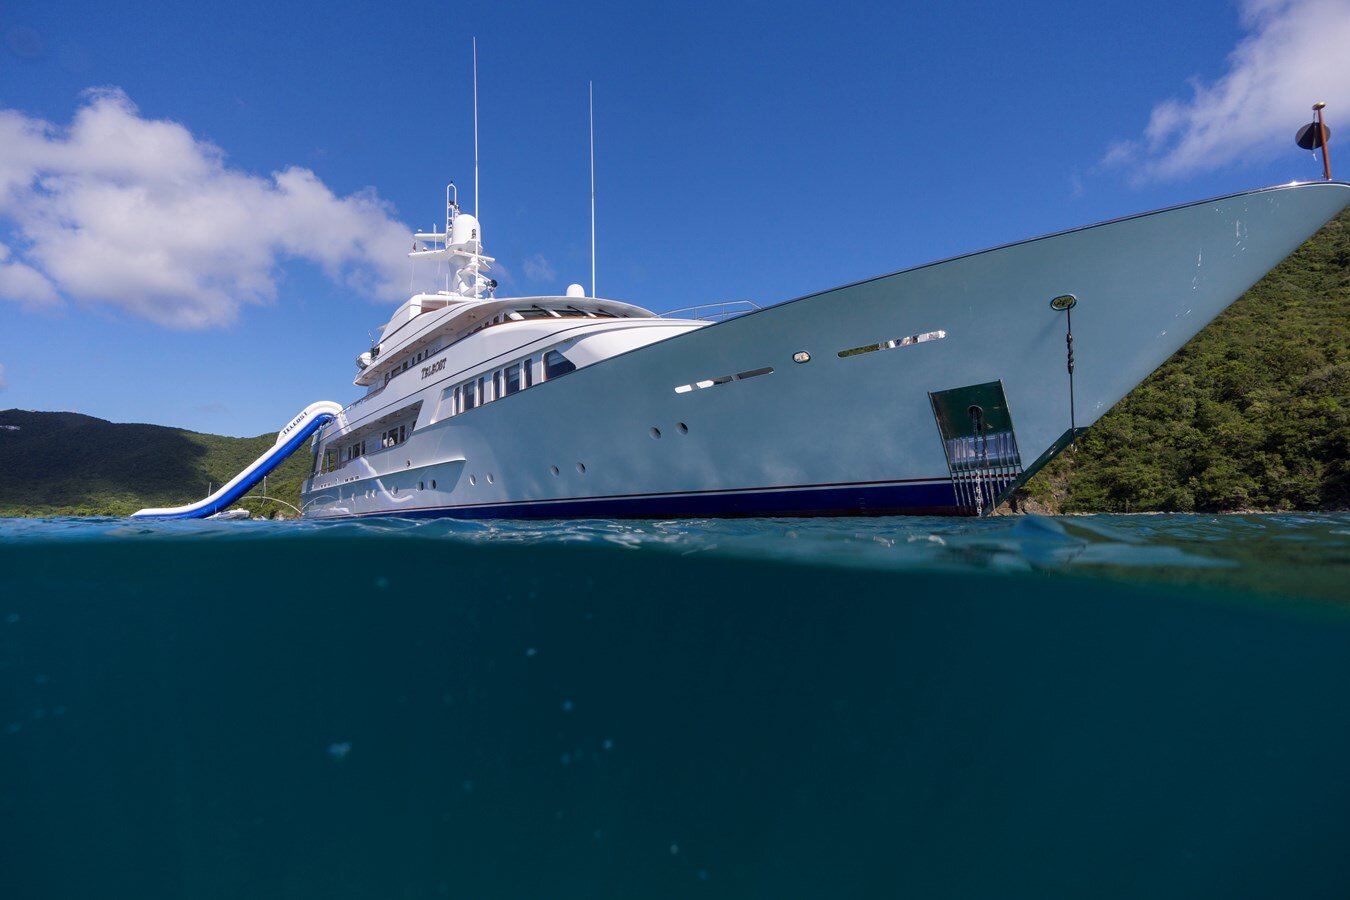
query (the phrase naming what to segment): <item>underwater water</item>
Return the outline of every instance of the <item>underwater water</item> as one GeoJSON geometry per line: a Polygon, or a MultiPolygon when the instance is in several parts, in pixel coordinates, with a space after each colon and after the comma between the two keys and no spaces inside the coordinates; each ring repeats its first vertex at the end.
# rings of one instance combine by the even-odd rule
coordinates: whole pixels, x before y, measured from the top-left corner
{"type": "Polygon", "coordinates": [[[621,522],[135,522],[128,520],[0,520],[0,897],[384,898],[943,897],[1347,897],[1350,880],[1350,514],[621,522]]]}

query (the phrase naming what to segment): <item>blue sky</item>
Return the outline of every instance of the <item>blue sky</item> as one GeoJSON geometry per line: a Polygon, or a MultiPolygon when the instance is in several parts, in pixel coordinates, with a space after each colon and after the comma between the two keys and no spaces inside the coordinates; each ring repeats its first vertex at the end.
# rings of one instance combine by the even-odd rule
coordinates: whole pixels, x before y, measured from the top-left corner
{"type": "Polygon", "coordinates": [[[353,358],[406,295],[405,229],[441,219],[444,182],[454,179],[472,206],[470,36],[479,38],[483,237],[503,267],[501,295],[559,292],[589,277],[586,81],[595,80],[600,294],[658,310],[743,296],[764,304],[979,248],[1206,196],[1320,175],[1320,165],[1291,144],[1314,99],[1326,99],[1333,129],[1350,125],[1350,0],[1248,0],[1240,2],[849,4],[410,4],[254,3],[216,4],[3,3],[0,17],[0,407],[60,410],[244,436],[277,429],[309,401],[355,399],[353,358]]]}

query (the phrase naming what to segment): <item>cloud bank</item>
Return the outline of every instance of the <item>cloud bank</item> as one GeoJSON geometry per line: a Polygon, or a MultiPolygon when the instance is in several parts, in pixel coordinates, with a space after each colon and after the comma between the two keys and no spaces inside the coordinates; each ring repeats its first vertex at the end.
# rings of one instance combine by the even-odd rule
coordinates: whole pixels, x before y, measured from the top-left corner
{"type": "Polygon", "coordinates": [[[8,230],[7,244],[0,242],[0,296],[30,308],[59,307],[68,301],[108,306],[171,328],[204,329],[233,323],[243,305],[274,300],[281,266],[287,259],[313,262],[332,280],[370,296],[397,295],[399,279],[406,279],[407,228],[393,218],[390,207],[369,190],[339,198],[308,169],[290,167],[264,178],[228,166],[223,151],[173,121],[146,119],[121,90],[88,91],[68,128],[0,108],[0,228],[8,230]]]}
{"type": "Polygon", "coordinates": [[[1155,105],[1141,139],[1114,144],[1102,161],[1104,165],[1127,168],[1141,181],[1169,180],[1222,167],[1240,161],[1264,161],[1293,152],[1293,136],[1298,127],[1312,119],[1311,104],[1319,100],[1327,102],[1333,118],[1339,109],[1345,135],[1350,133],[1350,0],[1243,0],[1239,5],[1242,26],[1249,33],[1229,55],[1227,73],[1212,83],[1193,80],[1190,100],[1170,99],[1155,105]]]}

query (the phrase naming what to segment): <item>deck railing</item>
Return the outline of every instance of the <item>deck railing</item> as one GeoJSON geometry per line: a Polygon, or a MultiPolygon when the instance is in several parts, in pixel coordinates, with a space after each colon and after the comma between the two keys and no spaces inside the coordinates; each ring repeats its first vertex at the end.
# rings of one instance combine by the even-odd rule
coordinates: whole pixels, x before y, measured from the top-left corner
{"type": "Polygon", "coordinates": [[[717,322],[754,312],[763,308],[749,299],[739,299],[696,305],[665,312],[660,315],[664,318],[683,318],[717,322]]]}

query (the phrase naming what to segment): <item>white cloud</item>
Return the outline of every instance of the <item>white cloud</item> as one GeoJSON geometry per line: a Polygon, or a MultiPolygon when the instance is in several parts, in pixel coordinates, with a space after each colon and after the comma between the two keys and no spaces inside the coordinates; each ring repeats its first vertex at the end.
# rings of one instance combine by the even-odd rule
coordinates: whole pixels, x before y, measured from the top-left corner
{"type": "Polygon", "coordinates": [[[1170,99],[1155,105],[1142,138],[1113,144],[1102,160],[1103,165],[1128,168],[1141,180],[1166,180],[1239,162],[1262,161],[1297,152],[1292,143],[1296,129],[1312,119],[1311,103],[1325,100],[1333,114],[1340,109],[1345,127],[1350,128],[1350,5],[1350,0],[1241,0],[1241,21],[1248,34],[1229,55],[1227,73],[1212,83],[1194,79],[1190,100],[1170,99]]]}
{"type": "Polygon", "coordinates": [[[61,302],[58,293],[51,283],[41,272],[21,262],[11,261],[12,251],[7,245],[0,243],[0,298],[13,300],[28,308],[34,308],[56,305],[61,302]]]}
{"type": "Polygon", "coordinates": [[[316,263],[329,277],[367,295],[396,298],[400,281],[406,281],[407,228],[393,218],[389,207],[370,190],[339,198],[308,169],[290,167],[263,178],[227,165],[223,151],[174,122],[146,119],[119,90],[90,91],[67,128],[9,110],[0,110],[0,222],[11,228],[11,244],[0,256],[0,295],[31,307],[57,305],[64,298],[87,304],[104,304],[173,328],[206,328],[231,323],[242,305],[275,299],[280,265],[291,258],[316,263]]]}
{"type": "Polygon", "coordinates": [[[556,279],[556,273],[550,262],[541,254],[535,254],[522,260],[522,268],[525,275],[531,282],[549,282],[556,279]]]}

